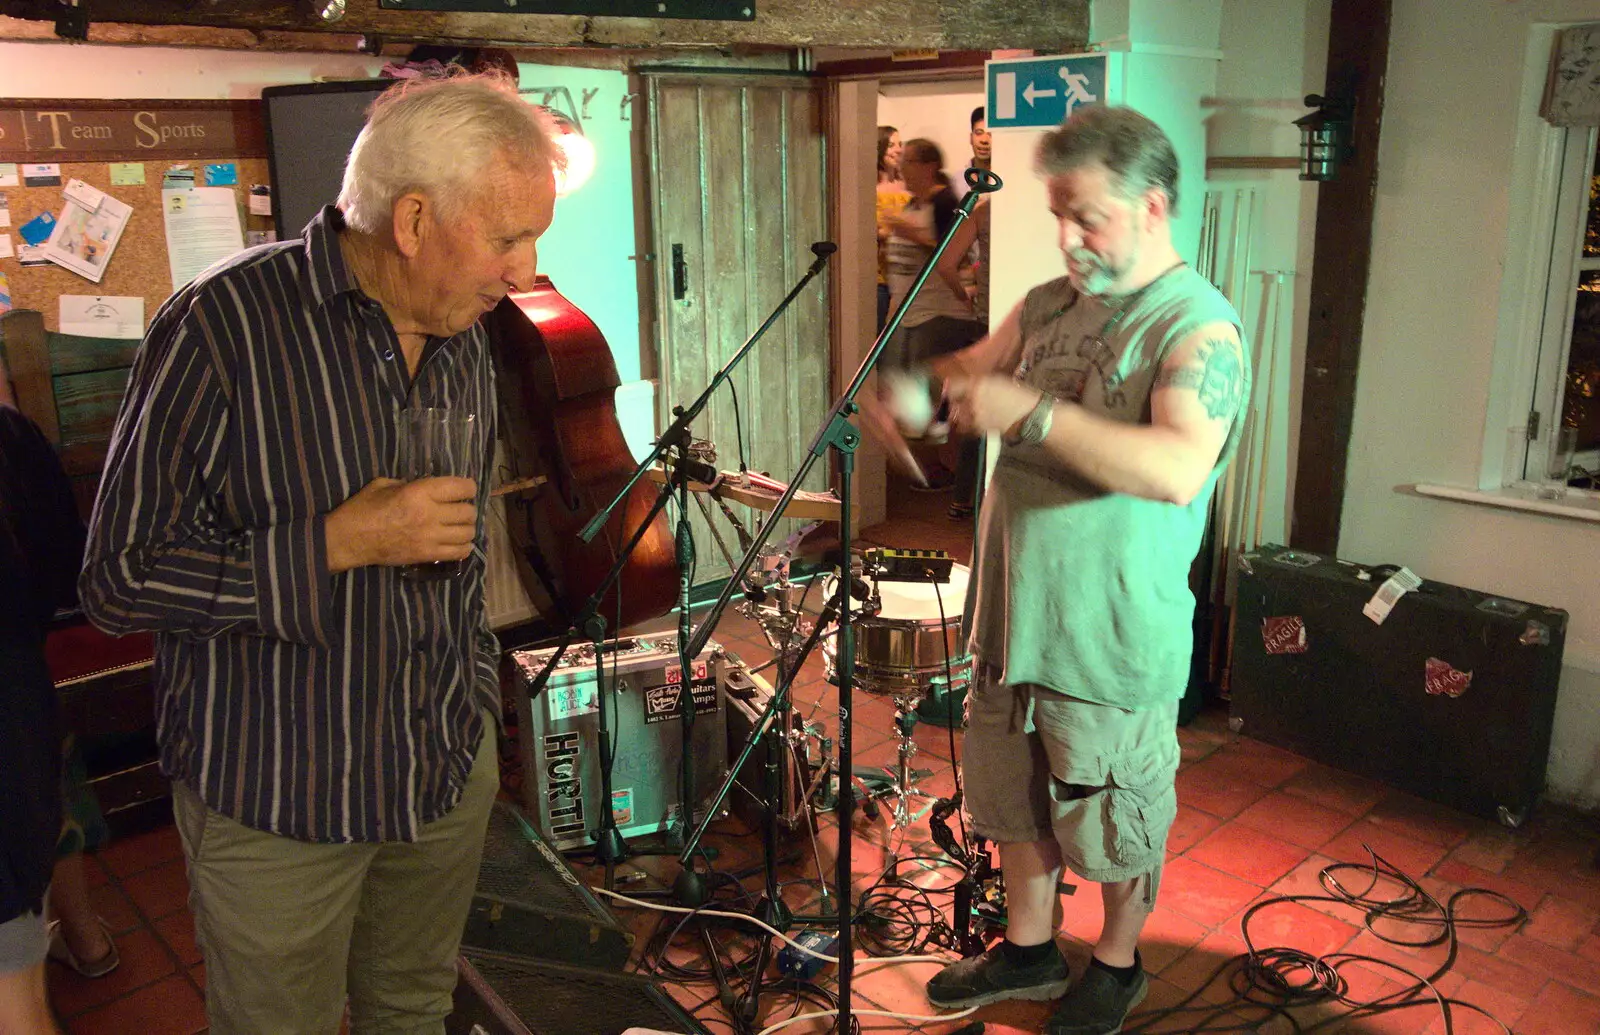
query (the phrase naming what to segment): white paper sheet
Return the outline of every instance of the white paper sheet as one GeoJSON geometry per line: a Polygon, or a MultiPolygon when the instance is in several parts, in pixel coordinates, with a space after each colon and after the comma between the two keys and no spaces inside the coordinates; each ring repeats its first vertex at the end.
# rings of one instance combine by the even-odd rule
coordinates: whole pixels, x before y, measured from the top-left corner
{"type": "Polygon", "coordinates": [[[61,333],[81,336],[122,339],[138,339],[144,335],[144,298],[137,296],[93,296],[61,295],[59,299],[61,333]]]}
{"type": "Polygon", "coordinates": [[[10,233],[0,234],[0,258],[9,258],[13,257],[13,247],[10,233]]]}
{"type": "Polygon", "coordinates": [[[100,281],[132,212],[132,207],[75,180],[69,183],[64,206],[49,239],[41,247],[42,253],[52,261],[94,282],[100,281]],[[91,210],[76,198],[99,197],[99,205],[91,210]],[[91,193],[75,190],[75,186],[81,186],[91,193]]]}
{"type": "Polygon", "coordinates": [[[199,187],[191,189],[162,190],[162,204],[173,290],[181,289],[207,268],[243,249],[244,241],[235,192],[230,188],[199,187]]]}

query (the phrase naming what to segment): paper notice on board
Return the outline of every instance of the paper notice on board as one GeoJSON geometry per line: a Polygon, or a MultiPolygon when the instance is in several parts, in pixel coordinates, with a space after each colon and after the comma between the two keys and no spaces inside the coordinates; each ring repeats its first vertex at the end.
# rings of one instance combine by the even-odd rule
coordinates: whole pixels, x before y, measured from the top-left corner
{"type": "Polygon", "coordinates": [[[140,339],[144,332],[144,298],[137,296],[95,296],[61,295],[59,299],[60,329],[62,333],[94,338],[140,339]]]}
{"type": "Polygon", "coordinates": [[[173,291],[181,289],[207,268],[243,249],[244,241],[235,192],[229,188],[200,187],[191,189],[162,190],[162,203],[173,291]]]}
{"type": "Polygon", "coordinates": [[[74,179],[64,193],[65,205],[41,251],[50,260],[94,282],[102,279],[111,256],[133,211],[130,206],[74,179]]]}

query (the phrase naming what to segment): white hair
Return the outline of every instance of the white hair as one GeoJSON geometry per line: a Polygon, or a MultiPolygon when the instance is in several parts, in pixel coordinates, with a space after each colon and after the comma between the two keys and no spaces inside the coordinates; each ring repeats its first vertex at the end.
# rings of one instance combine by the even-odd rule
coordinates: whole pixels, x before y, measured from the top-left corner
{"type": "Polygon", "coordinates": [[[395,201],[408,192],[419,191],[427,196],[451,219],[475,196],[494,161],[505,159],[554,170],[565,167],[565,155],[554,142],[549,116],[519,97],[509,78],[499,73],[408,80],[388,89],[375,100],[348,157],[338,202],[348,227],[370,235],[388,231],[395,201]]]}

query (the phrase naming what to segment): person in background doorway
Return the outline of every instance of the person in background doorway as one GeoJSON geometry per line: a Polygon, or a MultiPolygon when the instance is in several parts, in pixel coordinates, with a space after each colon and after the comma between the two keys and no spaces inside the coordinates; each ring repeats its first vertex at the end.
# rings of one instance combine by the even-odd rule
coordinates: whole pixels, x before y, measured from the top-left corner
{"type": "MultiPolygon", "coordinates": [[[[912,199],[901,214],[890,219],[889,268],[892,312],[902,304],[923,267],[956,222],[957,202],[944,169],[942,153],[934,141],[918,138],[905,143],[900,167],[912,199]]],[[[968,346],[982,336],[983,327],[975,318],[972,302],[962,284],[958,268],[940,262],[911,301],[896,334],[886,349],[886,366],[892,370],[908,370],[968,346]]],[[[974,485],[978,450],[963,444],[955,464],[931,460],[924,464],[929,489],[944,490],[955,484],[974,485]]]]}
{"type": "Polygon", "coordinates": [[[987,126],[986,117],[986,110],[984,106],[978,106],[971,111],[969,138],[972,151],[971,167],[987,170],[991,168],[992,156],[992,139],[987,126]]]}
{"type": "Polygon", "coordinates": [[[175,821],[184,846],[212,1035],[329,1035],[348,1007],[352,1035],[442,1032],[456,982],[456,958],[498,783],[496,740],[500,653],[484,609],[485,516],[497,401],[484,316],[509,293],[534,287],[537,241],[552,223],[559,155],[546,118],[499,75],[403,80],[376,100],[347,160],[339,203],[319,211],[299,238],[246,250],[175,293],[155,316],[131,371],[92,520],[81,594],[86,615],[105,632],[154,631],[161,761],[173,784],[175,821]],[[475,416],[469,462],[452,476],[398,481],[402,413],[437,407],[475,416]],[[407,567],[465,561],[451,578],[410,578],[407,567]]]}
{"type": "Polygon", "coordinates": [[[76,603],[75,581],[83,549],[83,528],[68,480],[46,435],[16,408],[5,366],[0,360],[0,790],[0,997],[0,1031],[12,1035],[58,1035],[47,1003],[44,962],[49,948],[44,905],[61,826],[60,729],[55,690],[44,652],[45,627],[56,611],[76,603]]]}
{"type": "Polygon", "coordinates": [[[891,234],[889,219],[899,215],[911,200],[901,176],[900,167],[903,147],[898,130],[892,126],[878,126],[877,179],[875,202],[877,234],[878,264],[876,330],[881,331],[887,319],[890,300],[890,290],[887,277],[888,241],[891,234]]]}
{"type": "MultiPolygon", "coordinates": [[[[973,317],[987,332],[989,320],[989,231],[991,210],[989,197],[982,197],[972,212],[970,218],[960,223],[941,261],[941,277],[958,276],[972,305],[973,317]]],[[[948,515],[953,520],[967,520],[973,516],[978,492],[977,476],[983,441],[977,438],[967,438],[961,442],[962,458],[958,463],[948,515]]],[[[971,168],[990,170],[992,149],[983,106],[972,109],[970,117],[971,168]]]]}

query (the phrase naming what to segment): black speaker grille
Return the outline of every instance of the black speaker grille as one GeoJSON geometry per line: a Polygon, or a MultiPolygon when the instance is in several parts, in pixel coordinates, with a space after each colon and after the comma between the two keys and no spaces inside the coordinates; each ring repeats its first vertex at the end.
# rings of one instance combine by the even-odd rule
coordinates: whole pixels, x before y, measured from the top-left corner
{"type": "Polygon", "coordinates": [[[614,921],[590,896],[560,857],[512,807],[504,802],[497,802],[490,817],[477,887],[479,894],[536,907],[541,910],[591,916],[602,924],[614,925],[614,921]]]}
{"type": "Polygon", "coordinates": [[[636,976],[521,959],[464,949],[462,954],[488,986],[533,1035],[618,1035],[632,1027],[689,1035],[710,1035],[697,1023],[652,982],[636,976]]]}

